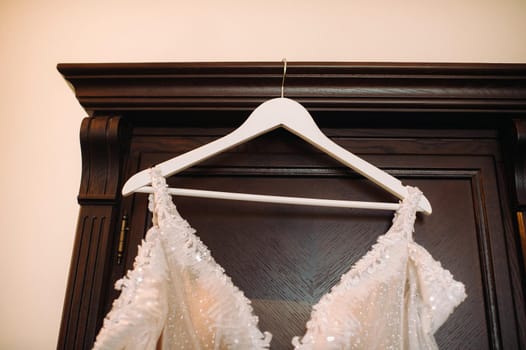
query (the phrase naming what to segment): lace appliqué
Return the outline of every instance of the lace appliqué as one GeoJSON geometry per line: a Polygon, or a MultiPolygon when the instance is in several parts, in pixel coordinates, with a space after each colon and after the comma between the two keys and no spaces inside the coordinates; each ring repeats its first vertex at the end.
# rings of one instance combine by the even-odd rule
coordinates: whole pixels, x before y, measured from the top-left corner
{"type": "Polygon", "coordinates": [[[417,205],[422,193],[416,188],[408,187],[409,196],[401,202],[388,232],[378,238],[377,242],[341,279],[314,307],[303,338],[294,337],[292,343],[296,349],[308,350],[321,349],[436,349],[433,334],[447,318],[456,306],[466,298],[463,284],[454,280],[450,272],[444,269],[421,247],[412,240],[417,205]],[[409,296],[407,280],[413,277],[408,268],[409,263],[415,265],[420,282],[422,295],[409,296]],[[405,316],[408,318],[410,332],[421,335],[418,344],[414,347],[415,342],[399,332],[405,316]],[[421,316],[413,312],[417,303],[422,303],[424,312],[421,316]],[[402,305],[408,308],[405,314],[401,312],[402,305]]]}
{"type": "Polygon", "coordinates": [[[157,169],[152,169],[152,186],[155,192],[150,197],[149,208],[152,212],[154,225],[142,243],[132,271],[128,272],[126,277],[116,283],[116,287],[122,290],[121,295],[115,300],[112,310],[106,318],[95,345],[95,349],[154,349],[157,342],[164,344],[162,348],[177,349],[189,348],[193,349],[209,347],[235,349],[268,349],[271,337],[269,332],[262,333],[257,327],[258,319],[253,313],[250,302],[225,273],[224,269],[215,262],[208,249],[195,234],[195,230],[180,216],[166,188],[166,182],[157,169]],[[153,338],[147,344],[142,341],[143,346],[136,346],[130,341],[123,344],[119,343],[119,339],[129,339],[133,336],[138,339],[153,338]],[[202,291],[198,297],[194,290],[202,291]],[[174,295],[167,295],[167,289],[174,295]],[[198,306],[202,301],[203,307],[198,306]]]}
{"type": "Polygon", "coordinates": [[[424,248],[413,242],[409,248],[409,255],[418,272],[419,289],[425,309],[429,326],[425,326],[431,333],[435,333],[438,328],[443,324],[453,311],[467,296],[464,285],[460,282],[456,281],[450,271],[443,268],[440,262],[435,260],[424,248]]]}
{"type": "Polygon", "coordinates": [[[166,304],[167,289],[164,283],[167,275],[165,258],[158,238],[159,234],[156,228],[152,227],[139,247],[137,255],[134,262],[133,269],[128,271],[126,276],[115,282],[115,288],[122,291],[120,295],[113,303],[112,309],[105,318],[101,329],[97,337],[93,349],[101,350],[124,349],[149,349],[154,348],[161,333],[165,321],[168,308],[166,304]]]}
{"type": "MultiPolygon", "coordinates": [[[[224,269],[215,262],[208,249],[195,234],[195,230],[179,214],[167,190],[166,181],[155,167],[152,171],[152,185],[155,193],[150,196],[149,208],[153,215],[153,225],[142,242],[132,270],[115,284],[122,294],[114,301],[112,311],[107,315],[93,349],[199,349],[203,348],[224,349],[268,349],[272,334],[258,330],[258,318],[254,315],[250,302],[225,273],[224,269]]],[[[409,195],[401,203],[388,232],[378,238],[377,242],[314,307],[304,337],[291,340],[296,349],[409,349],[413,350],[436,349],[433,334],[455,308],[466,296],[462,283],[456,281],[427,251],[412,240],[417,205],[421,195],[419,189],[408,187],[409,195]]]]}

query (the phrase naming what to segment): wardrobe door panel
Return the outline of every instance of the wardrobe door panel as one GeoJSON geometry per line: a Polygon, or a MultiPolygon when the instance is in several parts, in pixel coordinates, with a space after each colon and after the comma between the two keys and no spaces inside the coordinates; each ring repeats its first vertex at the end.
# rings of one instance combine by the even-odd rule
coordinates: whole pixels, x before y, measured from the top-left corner
{"type": "MultiPolygon", "coordinates": [[[[468,297],[437,332],[438,345],[444,349],[462,349],[519,348],[516,320],[520,301],[514,301],[512,283],[509,278],[508,253],[506,242],[509,232],[506,202],[498,183],[499,151],[495,133],[483,131],[470,138],[448,137],[448,132],[403,130],[362,130],[340,129],[327,131],[338,143],[395,175],[406,184],[420,187],[433,205],[433,215],[418,215],[413,238],[460,281],[465,284],[468,297]]],[[[308,207],[177,197],[175,202],[182,216],[187,219],[233,281],[252,301],[261,329],[273,333],[272,349],[291,349],[290,338],[304,333],[312,307],[375,242],[390,226],[393,213],[383,211],[308,207]]],[[[392,196],[287,132],[276,131],[213,158],[169,179],[170,186],[240,192],[339,199],[396,201],[392,196]]],[[[214,139],[226,131],[210,129],[204,135],[200,129],[181,132],[165,130],[163,135],[141,131],[132,141],[132,151],[128,166],[128,174],[162,161],[214,139]]],[[[112,280],[119,278],[126,268],[130,268],[139,243],[152,220],[147,210],[147,194],[137,194],[123,200],[123,210],[130,215],[130,229],[124,263],[112,270],[112,280]]],[[[108,291],[107,310],[117,293],[108,291]]]]}

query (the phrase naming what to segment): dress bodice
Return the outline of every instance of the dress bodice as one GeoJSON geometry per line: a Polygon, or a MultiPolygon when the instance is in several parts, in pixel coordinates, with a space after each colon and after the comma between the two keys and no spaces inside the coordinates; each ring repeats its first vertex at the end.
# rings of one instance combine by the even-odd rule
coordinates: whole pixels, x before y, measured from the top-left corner
{"type": "MultiPolygon", "coordinates": [[[[166,181],[155,167],[152,171],[152,185],[155,191],[150,197],[149,209],[153,212],[153,223],[140,247],[132,269],[115,286],[122,291],[107,316],[93,349],[265,349],[271,347],[271,333],[260,331],[249,299],[235,286],[190,225],[179,214],[167,190],[166,181]]],[[[402,200],[389,230],[378,238],[377,243],[343,275],[338,283],[314,305],[304,336],[292,338],[294,349],[438,349],[433,334],[466,297],[463,284],[454,280],[452,275],[412,238],[417,206],[422,192],[415,188],[408,187],[409,196],[402,200]]]]}

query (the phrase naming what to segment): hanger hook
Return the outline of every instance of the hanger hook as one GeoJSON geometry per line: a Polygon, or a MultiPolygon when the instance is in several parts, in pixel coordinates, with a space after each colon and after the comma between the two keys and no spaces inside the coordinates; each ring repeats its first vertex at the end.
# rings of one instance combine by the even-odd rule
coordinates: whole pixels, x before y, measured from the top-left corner
{"type": "Polygon", "coordinates": [[[283,66],[283,74],[281,88],[281,98],[285,97],[284,96],[285,76],[286,77],[287,62],[286,58],[283,58],[282,61],[284,65],[283,66]]]}

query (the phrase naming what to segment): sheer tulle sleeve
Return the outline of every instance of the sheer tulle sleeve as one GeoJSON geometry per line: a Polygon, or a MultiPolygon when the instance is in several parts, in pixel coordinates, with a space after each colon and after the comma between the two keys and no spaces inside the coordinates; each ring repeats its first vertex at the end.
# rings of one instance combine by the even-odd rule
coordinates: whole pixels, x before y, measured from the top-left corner
{"type": "Polygon", "coordinates": [[[416,267],[419,289],[422,300],[424,310],[429,316],[430,323],[429,330],[433,333],[442,325],[457,306],[467,297],[464,285],[460,282],[456,281],[450,271],[442,267],[441,263],[437,261],[422,247],[415,243],[410,246],[410,256],[416,267]]]}
{"type": "Polygon", "coordinates": [[[158,231],[153,227],[148,233],[145,239],[139,247],[138,255],[135,260],[133,270],[128,271],[127,275],[115,283],[116,289],[121,290],[121,294],[114,302],[111,310],[104,320],[103,326],[98,334],[93,350],[123,349],[128,350],[155,349],[163,329],[168,308],[167,303],[166,266],[164,254],[158,238],[158,231]]]}

